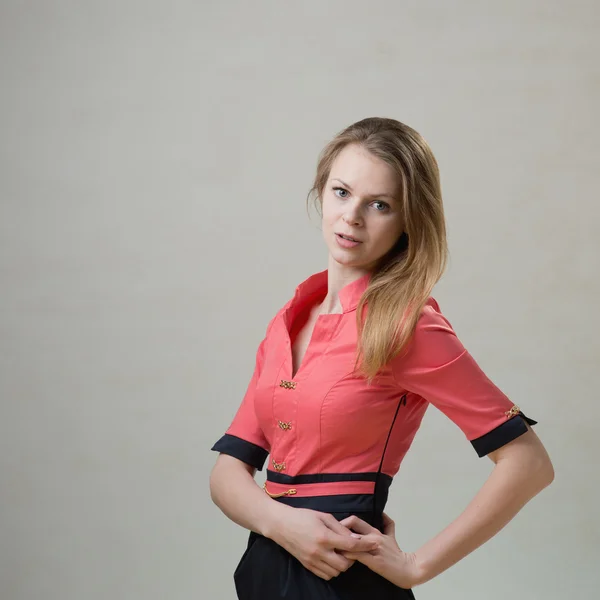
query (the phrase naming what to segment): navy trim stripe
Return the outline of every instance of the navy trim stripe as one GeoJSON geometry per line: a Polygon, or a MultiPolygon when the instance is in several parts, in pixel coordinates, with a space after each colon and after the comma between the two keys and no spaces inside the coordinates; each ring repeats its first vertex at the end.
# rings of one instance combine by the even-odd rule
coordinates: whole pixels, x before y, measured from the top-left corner
{"type": "Polygon", "coordinates": [[[538,422],[520,413],[516,415],[484,435],[470,441],[480,458],[499,448],[527,432],[526,422],[530,425],[534,425],[538,422]]]}
{"type": "MultiPolygon", "coordinates": [[[[277,472],[267,469],[267,481],[288,485],[303,484],[326,483],[360,481],[371,481],[375,482],[377,478],[377,472],[340,473],[303,474],[293,476],[277,472]]],[[[384,474],[380,474],[380,476],[389,479],[390,485],[392,480],[391,476],[384,474]]]]}

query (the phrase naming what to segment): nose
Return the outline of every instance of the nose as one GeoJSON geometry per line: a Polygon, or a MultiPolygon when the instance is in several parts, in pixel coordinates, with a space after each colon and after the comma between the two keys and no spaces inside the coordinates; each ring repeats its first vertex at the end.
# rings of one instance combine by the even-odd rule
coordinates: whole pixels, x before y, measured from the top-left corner
{"type": "Polygon", "coordinates": [[[342,219],[349,225],[356,226],[360,226],[362,223],[362,219],[358,205],[351,205],[349,202],[347,209],[343,214],[342,219]]]}

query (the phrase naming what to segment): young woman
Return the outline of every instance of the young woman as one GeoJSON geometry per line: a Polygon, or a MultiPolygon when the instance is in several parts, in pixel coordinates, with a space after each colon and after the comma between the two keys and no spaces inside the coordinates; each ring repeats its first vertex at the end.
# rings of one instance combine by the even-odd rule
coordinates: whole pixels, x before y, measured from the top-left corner
{"type": "Polygon", "coordinates": [[[293,297],[274,316],[258,349],[254,374],[232,424],[212,448],[220,453],[210,477],[211,498],[230,519],[251,531],[248,546],[233,576],[240,600],[301,599],[319,600],[414,599],[412,588],[433,578],[480,546],[505,526],[526,503],[554,479],[553,467],[544,447],[529,425],[537,424],[489,380],[460,341],[430,293],[444,271],[447,258],[446,232],[437,163],[427,143],[415,130],[393,119],[367,118],[341,131],[320,154],[313,190],[322,216],[322,231],[328,251],[328,268],[299,284],[293,297]],[[435,405],[461,429],[479,457],[488,456],[495,464],[491,474],[461,516],[415,552],[404,551],[396,542],[393,522],[384,512],[390,484],[410,446],[429,403],[435,405]],[[253,478],[270,454],[266,480],[262,490],[253,478]]]}

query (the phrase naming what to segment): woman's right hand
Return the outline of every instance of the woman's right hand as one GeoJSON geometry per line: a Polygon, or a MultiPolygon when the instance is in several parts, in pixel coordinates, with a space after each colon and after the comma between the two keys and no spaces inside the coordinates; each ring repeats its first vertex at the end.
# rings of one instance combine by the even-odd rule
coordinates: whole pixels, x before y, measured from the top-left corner
{"type": "Polygon", "coordinates": [[[309,509],[295,508],[279,504],[272,529],[268,536],[295,557],[309,570],[323,579],[328,580],[347,570],[356,561],[346,558],[335,550],[353,552],[368,552],[374,550],[378,545],[374,538],[367,535],[359,536],[343,525],[332,515],[309,509]]]}

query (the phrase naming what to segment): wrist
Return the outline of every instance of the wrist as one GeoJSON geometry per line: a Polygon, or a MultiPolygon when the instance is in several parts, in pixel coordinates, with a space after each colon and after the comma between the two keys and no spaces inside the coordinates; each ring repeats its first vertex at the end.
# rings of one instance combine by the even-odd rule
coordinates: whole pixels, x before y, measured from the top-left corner
{"type": "Polygon", "coordinates": [[[432,578],[429,573],[426,565],[423,561],[421,557],[415,552],[410,553],[411,557],[411,561],[412,567],[411,574],[413,582],[413,586],[420,585],[428,581],[432,578]]]}
{"type": "Polygon", "coordinates": [[[276,542],[277,533],[281,532],[285,513],[291,508],[276,501],[270,500],[266,506],[261,526],[260,534],[276,542]]]}

